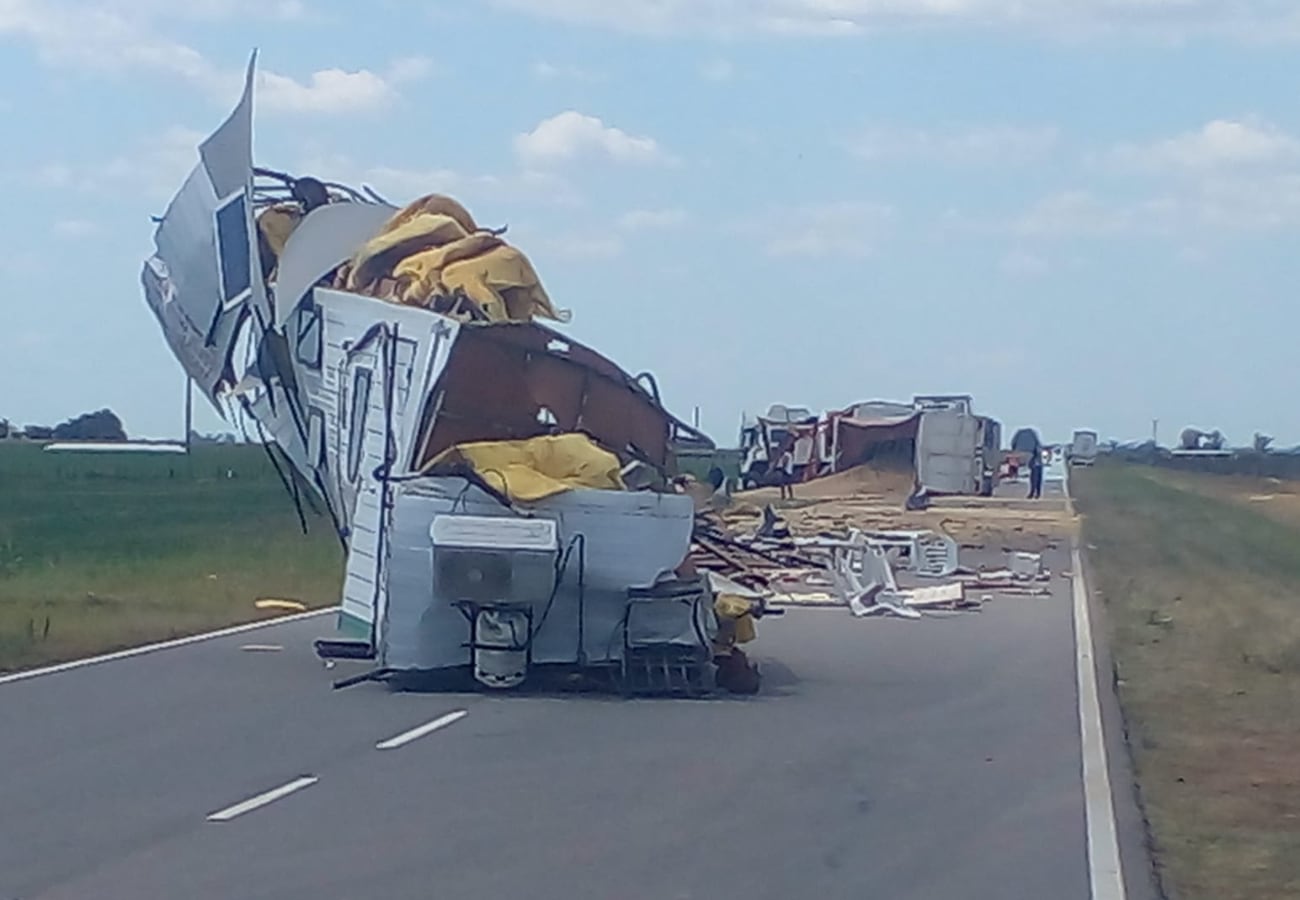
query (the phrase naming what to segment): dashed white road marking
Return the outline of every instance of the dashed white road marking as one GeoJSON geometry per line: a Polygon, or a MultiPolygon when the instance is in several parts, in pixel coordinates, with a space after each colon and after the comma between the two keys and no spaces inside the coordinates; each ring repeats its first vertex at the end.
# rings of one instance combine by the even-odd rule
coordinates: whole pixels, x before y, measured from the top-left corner
{"type": "Polygon", "coordinates": [[[314,776],[302,776],[288,783],[211,814],[206,819],[211,822],[225,822],[267,805],[298,791],[316,784],[320,780],[314,776]]]}
{"type": "MultiPolygon", "coordinates": [[[[1088,593],[1083,573],[1082,556],[1077,545],[1071,549],[1073,607],[1084,801],[1088,866],[1092,900],[1125,900],[1126,896],[1101,712],[1088,593]]],[[[1063,477],[1063,490],[1071,508],[1068,467],[1063,477]]]]}
{"type": "Polygon", "coordinates": [[[468,710],[456,710],[423,725],[417,727],[376,744],[376,749],[383,750],[395,749],[457,722],[468,715],[468,710]]]}
{"type": "Polygon", "coordinates": [[[176,648],[280,625],[309,619],[337,612],[337,606],[325,609],[268,619],[214,631],[134,648],[36,669],[0,676],[0,685],[21,681],[176,648]]]}

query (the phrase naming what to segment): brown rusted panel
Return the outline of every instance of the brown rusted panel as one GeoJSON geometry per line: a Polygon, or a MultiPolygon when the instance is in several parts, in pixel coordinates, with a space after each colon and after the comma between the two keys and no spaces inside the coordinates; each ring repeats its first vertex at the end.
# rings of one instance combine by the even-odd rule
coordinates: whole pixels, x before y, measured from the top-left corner
{"type": "Polygon", "coordinates": [[[865,421],[842,417],[838,422],[836,470],[843,470],[872,461],[906,463],[913,457],[920,418],[919,414],[903,420],[885,421],[865,421]]]}
{"type": "Polygon", "coordinates": [[[442,400],[416,462],[418,467],[453,445],[471,441],[521,439],[551,433],[583,430],[625,462],[638,457],[666,471],[672,468],[671,439],[681,423],[669,414],[621,368],[588,348],[534,323],[512,323],[463,327],[433,394],[442,400]],[[549,410],[553,426],[541,421],[542,410],[549,410]]]}

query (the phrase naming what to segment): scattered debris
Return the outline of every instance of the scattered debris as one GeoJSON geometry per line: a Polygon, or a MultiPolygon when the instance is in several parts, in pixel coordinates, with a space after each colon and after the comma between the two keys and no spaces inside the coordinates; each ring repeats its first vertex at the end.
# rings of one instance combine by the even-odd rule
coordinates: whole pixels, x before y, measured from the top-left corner
{"type": "Polygon", "coordinates": [[[1033,579],[1039,577],[1043,572],[1042,559],[1041,554],[1022,552],[1010,552],[1008,556],[1008,562],[1012,577],[1020,579],[1033,579]]]}
{"type": "Polygon", "coordinates": [[[301,612],[308,609],[307,605],[299,601],[274,598],[259,598],[254,604],[256,608],[264,610],[273,609],[301,612]]]}
{"type": "Polygon", "coordinates": [[[849,522],[817,522],[818,528],[795,528],[768,503],[760,515],[751,509],[736,509],[724,519],[700,512],[697,517],[690,562],[693,566],[763,596],[769,606],[848,606],[855,616],[891,615],[912,619],[921,617],[920,609],[978,609],[981,603],[966,598],[962,581],[902,591],[896,581],[895,570],[930,579],[951,577],[959,572],[957,543],[951,536],[927,529],[860,529],[849,522]],[[748,534],[738,532],[743,523],[754,529],[748,534]]]}
{"type": "MultiPolygon", "coordinates": [[[[918,608],[959,610],[980,608],[983,601],[967,598],[965,594],[965,585],[960,581],[936,586],[916,588],[903,592],[906,604],[910,607],[918,608]]],[[[987,594],[985,598],[992,599],[987,594]]]]}

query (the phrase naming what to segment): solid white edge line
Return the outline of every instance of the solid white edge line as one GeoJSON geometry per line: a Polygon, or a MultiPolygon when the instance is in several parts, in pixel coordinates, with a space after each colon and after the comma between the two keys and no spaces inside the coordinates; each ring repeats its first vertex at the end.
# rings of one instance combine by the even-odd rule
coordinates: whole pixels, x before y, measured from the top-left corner
{"type": "Polygon", "coordinates": [[[12,683],[162,651],[284,624],[310,619],[338,611],[337,606],[324,609],[311,611],[248,623],[219,630],[185,637],[49,666],[0,676],[0,685],[12,683]]]}
{"type": "MultiPolygon", "coordinates": [[[[1092,900],[1126,900],[1126,891],[1120,857],[1116,822],[1100,702],[1088,593],[1083,571],[1083,559],[1076,539],[1071,549],[1073,609],[1076,650],[1076,661],[1087,855],[1092,900]]],[[[1068,506],[1073,509],[1069,488],[1068,466],[1063,481],[1068,506]]]]}
{"type": "Polygon", "coordinates": [[[320,778],[313,776],[302,776],[281,786],[257,795],[241,802],[211,814],[206,819],[211,822],[225,822],[269,804],[293,793],[316,784],[320,778]]]}
{"type": "Polygon", "coordinates": [[[376,744],[376,749],[381,750],[395,749],[450,725],[462,719],[468,715],[468,711],[463,709],[451,712],[423,725],[417,727],[376,744]]]}

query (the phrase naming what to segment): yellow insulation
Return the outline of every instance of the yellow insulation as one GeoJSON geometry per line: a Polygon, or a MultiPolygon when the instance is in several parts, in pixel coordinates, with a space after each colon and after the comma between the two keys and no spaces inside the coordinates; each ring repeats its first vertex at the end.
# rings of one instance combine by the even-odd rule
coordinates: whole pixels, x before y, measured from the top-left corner
{"type": "Polygon", "coordinates": [[[495,234],[481,230],[468,211],[454,199],[433,193],[412,202],[393,215],[377,235],[365,244],[340,270],[337,283],[345,289],[406,305],[462,311],[448,313],[468,319],[463,303],[467,301],[489,321],[529,321],[536,317],[567,322],[571,313],[554,307],[528,257],[495,234]],[[460,303],[448,302],[459,297],[460,303]]]}

